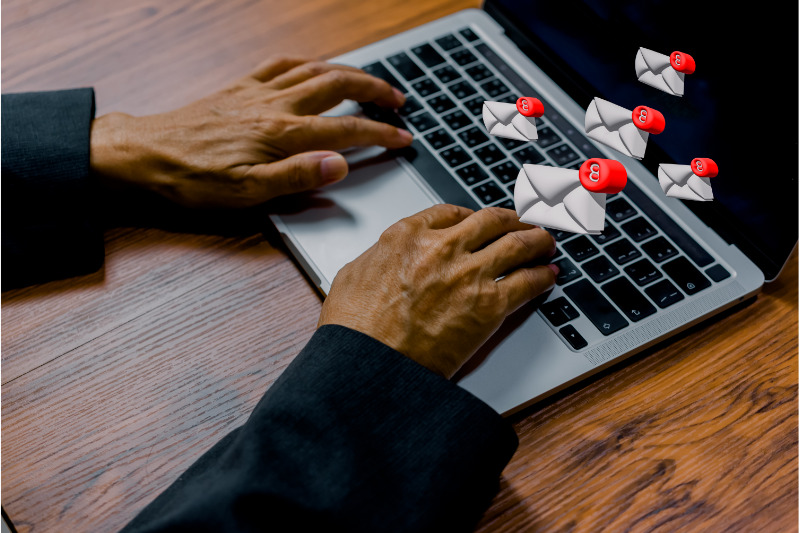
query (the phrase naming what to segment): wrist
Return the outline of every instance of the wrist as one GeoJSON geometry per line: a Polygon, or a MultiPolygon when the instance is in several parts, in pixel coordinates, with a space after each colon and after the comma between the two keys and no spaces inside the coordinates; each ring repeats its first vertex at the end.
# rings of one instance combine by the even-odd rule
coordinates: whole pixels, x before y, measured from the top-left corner
{"type": "Polygon", "coordinates": [[[90,168],[101,187],[116,189],[126,185],[141,185],[142,180],[146,174],[143,164],[147,156],[140,143],[136,141],[135,126],[136,117],[122,113],[115,112],[104,115],[93,120],[91,127],[90,142],[90,168]]]}

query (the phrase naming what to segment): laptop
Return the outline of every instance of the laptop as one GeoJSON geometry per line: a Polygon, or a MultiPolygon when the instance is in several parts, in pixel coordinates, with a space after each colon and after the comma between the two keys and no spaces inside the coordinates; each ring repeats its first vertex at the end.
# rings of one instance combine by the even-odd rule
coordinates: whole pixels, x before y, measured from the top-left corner
{"type": "Polygon", "coordinates": [[[477,209],[487,206],[513,207],[513,185],[523,163],[575,168],[592,157],[620,160],[629,172],[624,191],[608,197],[604,232],[599,235],[580,235],[552,230],[559,251],[553,261],[560,269],[556,286],[540,303],[512,316],[458,377],[458,384],[503,414],[511,414],[757,294],[765,282],[776,278],[797,243],[797,86],[797,4],[780,17],[762,10],[726,10],[724,26],[716,17],[716,8],[689,1],[642,5],[638,2],[488,0],[482,8],[461,11],[330,60],[359,67],[403,90],[408,102],[396,113],[346,101],[331,114],[355,113],[403,125],[416,136],[411,148],[393,152],[373,147],[346,152],[352,170],[346,180],[303,197],[296,209],[270,217],[293,255],[317,287],[326,295],[339,269],[372,245],[390,224],[437,203],[453,203],[477,209]],[[584,133],[585,110],[596,96],[630,109],[647,104],[666,116],[666,131],[650,139],[644,160],[638,161],[588,139],[584,133]],[[483,101],[515,102],[521,95],[541,99],[546,113],[537,120],[538,142],[528,143],[488,136],[481,119],[483,101]],[[719,176],[712,180],[714,202],[687,202],[665,196],[656,178],[659,163],[689,164],[694,157],[710,157],[719,165],[719,176]],[[634,61],[640,46],[667,55],[678,49],[695,57],[696,72],[686,77],[684,97],[670,95],[637,81],[634,61]],[[778,53],[770,33],[786,36],[787,47],[778,53]]]}

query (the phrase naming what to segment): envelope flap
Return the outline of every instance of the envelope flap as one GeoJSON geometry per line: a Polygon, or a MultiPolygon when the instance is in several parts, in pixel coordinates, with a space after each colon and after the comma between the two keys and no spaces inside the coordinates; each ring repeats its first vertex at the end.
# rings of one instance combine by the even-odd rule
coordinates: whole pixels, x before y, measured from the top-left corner
{"type": "Polygon", "coordinates": [[[615,104],[596,97],[594,100],[596,104],[597,110],[603,124],[610,130],[616,130],[625,124],[632,122],[632,111],[624,108],[615,104]]]}
{"type": "Polygon", "coordinates": [[[567,211],[584,229],[584,231],[595,232],[598,227],[602,230],[604,223],[606,198],[606,194],[590,192],[582,187],[577,187],[568,194],[564,200],[564,205],[567,211]]]}
{"type": "Polygon", "coordinates": [[[501,123],[505,125],[509,124],[514,117],[518,112],[515,104],[500,102],[485,101],[484,104],[485,108],[489,110],[501,123]]]}
{"type": "MultiPolygon", "coordinates": [[[[661,73],[665,68],[669,67],[671,68],[670,60],[669,56],[641,47],[640,47],[639,52],[641,55],[643,60],[647,67],[647,69],[656,74],[661,73]]],[[[637,75],[640,75],[638,64],[637,66],[637,75]]],[[[638,53],[637,58],[638,60],[638,53]]]]}
{"type": "Polygon", "coordinates": [[[520,171],[516,180],[514,190],[514,203],[518,216],[521,216],[531,208],[535,202],[539,201],[539,197],[531,185],[530,180],[531,179],[527,174],[524,166],[520,171]]]}
{"type": "Polygon", "coordinates": [[[690,165],[666,164],[662,164],[658,166],[663,171],[667,178],[678,186],[682,186],[686,184],[690,177],[694,176],[690,165]]]}
{"type": "Polygon", "coordinates": [[[565,169],[552,167],[541,165],[524,165],[523,167],[532,187],[539,197],[543,198],[547,203],[552,205],[557,202],[561,202],[566,195],[573,189],[580,186],[578,171],[571,169],[565,169]]]}

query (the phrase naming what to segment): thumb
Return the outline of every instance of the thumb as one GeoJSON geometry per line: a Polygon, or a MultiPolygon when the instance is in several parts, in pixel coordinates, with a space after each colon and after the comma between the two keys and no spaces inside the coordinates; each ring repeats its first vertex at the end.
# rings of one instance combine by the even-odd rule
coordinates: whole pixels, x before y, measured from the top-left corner
{"type": "Polygon", "coordinates": [[[249,172],[263,182],[269,196],[273,197],[305,191],[341,180],[348,174],[348,165],[343,156],[337,152],[327,151],[314,151],[297,154],[272,163],[255,165],[249,172]]]}

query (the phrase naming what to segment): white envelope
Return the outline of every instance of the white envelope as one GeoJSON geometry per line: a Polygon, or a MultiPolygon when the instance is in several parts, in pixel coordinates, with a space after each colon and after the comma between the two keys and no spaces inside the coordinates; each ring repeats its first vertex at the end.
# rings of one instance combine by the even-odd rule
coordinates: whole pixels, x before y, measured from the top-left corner
{"type": "Polygon", "coordinates": [[[677,71],[671,66],[670,60],[670,56],[658,53],[648,49],[640,47],[637,53],[635,61],[635,68],[637,77],[639,81],[670,94],[678,96],[683,96],[684,92],[684,82],[685,74],[677,71]]]}
{"type": "Polygon", "coordinates": [[[645,153],[649,133],[637,128],[632,119],[632,111],[607,101],[595,97],[586,112],[585,119],[585,131],[588,137],[619,151],[624,154],[637,159],[642,159],[645,153]]]}
{"type": "Polygon", "coordinates": [[[527,117],[519,113],[515,104],[502,102],[484,101],[482,111],[484,124],[488,131],[491,135],[523,141],[534,141],[538,139],[538,134],[534,117],[527,117]]]}
{"type": "Polygon", "coordinates": [[[515,185],[514,194],[515,208],[522,222],[575,233],[592,234],[601,234],[604,228],[606,194],[590,192],[581,185],[578,170],[557,168],[545,165],[524,164],[519,173],[515,185]]]}
{"type": "Polygon", "coordinates": [[[713,200],[713,193],[710,182],[710,178],[700,177],[693,173],[691,165],[664,164],[660,164],[658,171],[658,179],[664,193],[668,196],[686,200],[705,201],[709,201],[713,200]]]}

